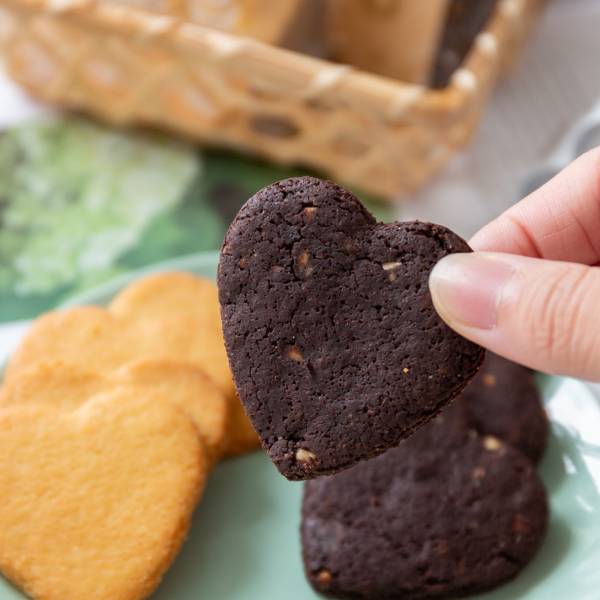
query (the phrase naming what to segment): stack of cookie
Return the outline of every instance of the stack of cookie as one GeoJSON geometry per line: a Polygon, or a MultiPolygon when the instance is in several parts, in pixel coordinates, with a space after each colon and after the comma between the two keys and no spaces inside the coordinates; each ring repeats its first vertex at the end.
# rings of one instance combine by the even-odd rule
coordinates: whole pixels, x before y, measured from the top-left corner
{"type": "Polygon", "coordinates": [[[488,355],[480,373],[451,407],[399,447],[337,475],[307,482],[303,502],[302,541],[306,575],[316,590],[335,596],[358,598],[453,598],[489,590],[516,576],[537,552],[546,531],[548,516],[546,492],[533,467],[543,455],[549,426],[531,371],[494,355],[488,355]]]}
{"type": "Polygon", "coordinates": [[[433,306],[428,285],[431,270],[445,255],[471,251],[466,241],[440,225],[418,222],[378,223],[353,194],[334,184],[305,176],[278,182],[258,192],[241,209],[226,234],[217,275],[226,346],[239,394],[273,463],[288,480],[307,479],[303,504],[302,541],[306,574],[317,591],[344,598],[417,600],[458,597],[490,589],[515,576],[534,555],[543,540],[548,518],[546,492],[533,467],[545,447],[548,424],[530,371],[490,355],[481,372],[484,350],[459,336],[442,321],[433,306]]]}
{"type": "Polygon", "coordinates": [[[0,486],[11,493],[0,506],[0,570],[32,597],[49,599],[82,598],[136,599],[148,596],[155,588],[181,546],[210,470],[221,457],[234,456],[259,447],[259,441],[236,396],[223,345],[216,288],[211,282],[187,274],[157,274],[138,281],[117,296],[108,308],[81,307],[42,316],[34,325],[8,365],[0,398],[0,449],[5,462],[0,469],[0,486]]]}

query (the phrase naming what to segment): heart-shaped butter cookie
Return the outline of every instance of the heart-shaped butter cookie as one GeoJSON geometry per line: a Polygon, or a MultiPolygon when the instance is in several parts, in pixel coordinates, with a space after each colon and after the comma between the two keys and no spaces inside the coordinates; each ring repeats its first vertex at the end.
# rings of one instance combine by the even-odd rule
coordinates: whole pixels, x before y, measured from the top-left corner
{"type": "Polygon", "coordinates": [[[331,183],[306,177],[286,180],[263,189],[245,204],[228,230],[222,249],[218,278],[225,341],[238,393],[265,447],[278,469],[289,479],[302,479],[339,470],[394,446],[427,421],[459,393],[476,372],[483,358],[483,349],[457,335],[444,324],[434,310],[428,288],[428,275],[438,260],[453,252],[470,252],[468,245],[454,233],[440,226],[421,222],[379,224],[352,194],[331,183]]]}
{"type": "Polygon", "coordinates": [[[188,363],[205,371],[220,388],[230,404],[228,432],[223,451],[228,457],[256,448],[260,443],[236,395],[224,347],[216,286],[208,280],[183,273],[161,273],[138,280],[116,297],[108,310],[98,307],[80,307],[48,313],[37,320],[9,362],[5,379],[10,382],[19,372],[51,357],[83,368],[97,370],[107,373],[132,363],[146,360],[188,363]]]}
{"type": "Polygon", "coordinates": [[[54,360],[35,364],[28,369],[23,369],[0,390],[0,406],[40,404],[61,409],[71,409],[79,405],[82,398],[102,393],[107,388],[124,387],[131,396],[138,396],[172,404],[185,412],[193,421],[204,444],[203,452],[212,467],[221,457],[228,431],[229,403],[220,389],[204,372],[190,365],[163,361],[149,360],[130,364],[116,371],[105,374],[82,369],[72,364],[54,360]]]}
{"type": "Polygon", "coordinates": [[[362,599],[379,598],[400,598],[407,600],[462,597],[490,589],[514,577],[532,558],[540,546],[547,528],[548,510],[544,488],[531,463],[520,453],[493,437],[480,437],[468,428],[464,405],[458,404],[442,412],[440,416],[398,447],[371,461],[364,462],[342,473],[306,482],[303,504],[302,541],[306,575],[319,592],[338,597],[362,599]]]}
{"type": "Polygon", "coordinates": [[[145,321],[155,320],[164,323],[164,329],[185,334],[177,339],[170,337],[173,353],[203,367],[221,387],[230,401],[230,421],[228,438],[224,450],[224,456],[235,456],[255,449],[260,446],[259,439],[247,416],[236,394],[224,347],[217,290],[211,281],[187,273],[167,272],[147,276],[130,285],[114,299],[110,306],[111,313],[130,321],[136,321],[141,324],[145,321]],[[190,331],[203,332],[190,336],[190,331]],[[176,315],[169,320],[166,315],[176,315]]]}
{"type": "MultiPolygon", "coordinates": [[[[40,600],[134,600],[147,597],[155,588],[180,547],[189,526],[191,516],[204,484],[207,468],[197,430],[189,417],[169,403],[131,395],[124,386],[88,396],[85,387],[72,386],[72,408],[58,410],[43,401],[3,407],[0,411],[0,486],[4,493],[0,509],[0,570],[30,596],[40,600]]],[[[43,384],[38,391],[39,397],[44,395],[43,384]]]]}

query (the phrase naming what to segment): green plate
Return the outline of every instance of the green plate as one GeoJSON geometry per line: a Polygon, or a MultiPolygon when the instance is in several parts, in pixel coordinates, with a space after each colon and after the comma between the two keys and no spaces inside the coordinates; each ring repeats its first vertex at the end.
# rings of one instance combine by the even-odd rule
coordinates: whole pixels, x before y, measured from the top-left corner
{"type": "MultiPolygon", "coordinates": [[[[197,511],[188,541],[153,598],[157,600],[301,600],[317,598],[303,577],[298,530],[300,521],[301,484],[285,481],[261,452],[226,462],[219,466],[211,478],[204,498],[197,511]]],[[[574,380],[557,378],[541,378],[540,383],[552,423],[552,434],[547,452],[541,466],[541,473],[550,495],[552,515],[548,536],[538,556],[516,580],[489,594],[476,597],[491,600],[561,600],[567,598],[578,600],[599,600],[600,589],[600,403],[588,386],[574,380]]],[[[159,264],[149,270],[133,273],[74,299],[68,304],[105,303],[124,286],[144,272],[162,270],[185,270],[209,277],[215,277],[217,255],[211,252],[159,264]]],[[[0,600],[16,600],[24,597],[4,581],[0,581],[0,600]]]]}

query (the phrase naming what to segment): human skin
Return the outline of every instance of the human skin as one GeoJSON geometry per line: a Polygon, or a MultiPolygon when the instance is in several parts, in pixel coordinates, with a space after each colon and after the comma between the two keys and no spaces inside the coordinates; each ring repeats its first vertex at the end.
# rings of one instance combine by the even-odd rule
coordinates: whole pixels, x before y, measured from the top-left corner
{"type": "Polygon", "coordinates": [[[470,241],[475,253],[450,255],[441,260],[432,271],[429,284],[435,308],[448,325],[467,338],[505,357],[544,372],[574,376],[600,382],[600,216],[600,147],[580,157],[549,182],[480,230],[470,241]]]}

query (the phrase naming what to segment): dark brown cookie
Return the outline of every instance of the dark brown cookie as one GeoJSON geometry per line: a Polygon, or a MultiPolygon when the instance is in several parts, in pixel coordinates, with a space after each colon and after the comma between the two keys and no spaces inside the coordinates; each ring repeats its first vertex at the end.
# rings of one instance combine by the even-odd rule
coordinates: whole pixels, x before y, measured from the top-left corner
{"type": "Polygon", "coordinates": [[[442,226],[419,222],[380,224],[351,193],[329,182],[305,177],[285,180],[261,190],[244,205],[228,231],[222,249],[218,278],[225,342],[239,395],[268,453],[280,471],[289,479],[303,479],[336,471],[391,448],[431,418],[465,387],[482,363],[483,350],[450,330],[434,312],[428,288],[429,273],[438,260],[450,253],[471,251],[463,240],[442,226]]]}
{"type": "Polygon", "coordinates": [[[518,449],[536,463],[540,460],[545,449],[548,435],[549,424],[533,374],[529,369],[488,352],[482,368],[457,401],[465,403],[474,427],[482,434],[493,435],[518,449]]]}
{"type": "Polygon", "coordinates": [[[305,568],[308,579],[318,591],[340,598],[406,600],[461,597],[493,588],[515,576],[532,558],[541,544],[547,526],[548,512],[545,491],[529,460],[511,447],[492,437],[481,437],[467,429],[464,407],[456,404],[395,449],[334,476],[316,479],[305,484],[301,533],[305,568]]]}
{"type": "Polygon", "coordinates": [[[459,68],[469,52],[476,37],[487,24],[499,0],[450,0],[448,12],[432,74],[431,85],[436,88],[441,88],[447,85],[453,73],[459,68]]]}

